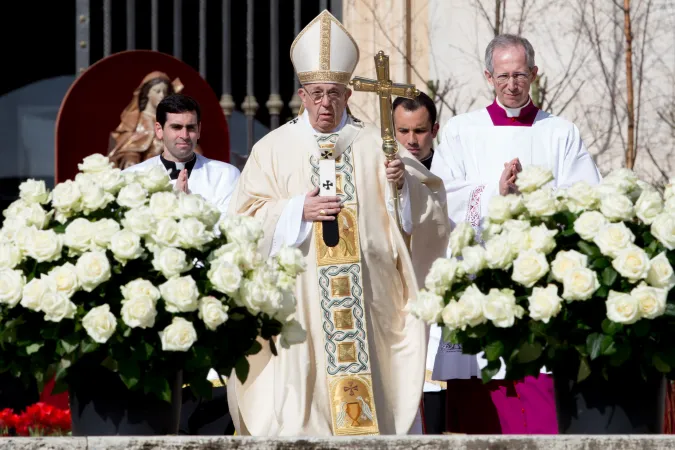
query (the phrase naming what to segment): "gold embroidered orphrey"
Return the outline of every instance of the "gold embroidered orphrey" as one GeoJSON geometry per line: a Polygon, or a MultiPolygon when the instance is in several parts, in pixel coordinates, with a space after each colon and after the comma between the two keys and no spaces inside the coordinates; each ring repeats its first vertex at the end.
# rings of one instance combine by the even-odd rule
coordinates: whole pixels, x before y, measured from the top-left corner
{"type": "MultiPolygon", "coordinates": [[[[333,434],[338,436],[353,435],[375,435],[379,434],[373,391],[367,336],[367,327],[359,237],[358,228],[357,200],[354,177],[354,167],[350,146],[339,156],[335,165],[338,195],[343,203],[343,208],[337,217],[339,233],[339,244],[334,247],[327,247],[323,240],[323,222],[315,222],[313,227],[314,239],[316,244],[318,280],[324,336],[327,382],[329,391],[333,434]]],[[[310,162],[313,171],[312,184],[319,186],[319,159],[335,159],[335,152],[326,152],[326,148],[335,145],[335,134],[327,138],[317,136],[321,157],[312,156],[310,162]]]]}

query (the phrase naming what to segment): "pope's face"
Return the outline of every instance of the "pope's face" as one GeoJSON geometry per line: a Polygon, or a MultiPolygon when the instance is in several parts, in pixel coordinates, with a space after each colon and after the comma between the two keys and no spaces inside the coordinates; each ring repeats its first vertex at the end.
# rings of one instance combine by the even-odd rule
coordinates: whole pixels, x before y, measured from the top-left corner
{"type": "Polygon", "coordinates": [[[196,112],[185,112],[181,113],[167,113],[167,119],[163,128],[158,121],[155,124],[155,129],[156,137],[164,142],[164,157],[169,160],[174,161],[187,161],[191,159],[200,136],[201,125],[197,120],[197,116],[196,112]]]}
{"type": "Polygon", "coordinates": [[[528,68],[525,49],[520,45],[493,49],[493,73],[489,73],[486,69],[485,74],[488,81],[494,88],[499,102],[504,106],[510,108],[517,108],[525,105],[529,98],[530,85],[537,75],[538,68],[535,66],[531,69],[528,68]]]}
{"type": "Polygon", "coordinates": [[[310,124],[314,129],[323,133],[328,133],[334,130],[339,124],[346,107],[348,99],[351,95],[351,90],[340,84],[322,83],[305,84],[297,91],[308,113],[310,124]]]}

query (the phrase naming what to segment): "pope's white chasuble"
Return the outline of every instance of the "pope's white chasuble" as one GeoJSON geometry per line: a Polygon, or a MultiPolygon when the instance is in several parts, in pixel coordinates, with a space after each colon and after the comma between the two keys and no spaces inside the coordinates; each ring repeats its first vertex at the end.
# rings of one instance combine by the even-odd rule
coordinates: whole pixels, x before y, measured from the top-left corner
{"type": "Polygon", "coordinates": [[[250,368],[249,377],[243,384],[231,376],[228,385],[228,402],[238,434],[270,436],[408,434],[418,411],[424,381],[427,326],[404,310],[407,303],[413,300],[433,261],[443,255],[449,231],[443,184],[402,148],[401,156],[405,163],[412,232],[404,239],[386,206],[387,184],[380,131],[351,117],[338,133],[320,135],[297,118],[265,136],[253,148],[232,201],[229,212],[255,216],[261,219],[265,231],[261,250],[265,255],[270,251],[276,227],[290,201],[319,187],[321,195],[338,195],[344,204],[336,220],[339,239],[334,246],[325,245],[323,223],[315,222],[308,237],[298,244],[307,264],[307,270],[299,276],[296,289],[297,309],[296,318],[307,332],[307,342],[284,349],[277,345],[278,356],[273,356],[267,344],[259,354],[249,357],[250,368]]]}

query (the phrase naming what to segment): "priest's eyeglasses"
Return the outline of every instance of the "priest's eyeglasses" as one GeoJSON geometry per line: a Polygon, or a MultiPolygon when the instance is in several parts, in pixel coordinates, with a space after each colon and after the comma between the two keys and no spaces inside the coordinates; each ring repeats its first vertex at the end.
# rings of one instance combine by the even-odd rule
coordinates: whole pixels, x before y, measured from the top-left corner
{"type": "Polygon", "coordinates": [[[530,75],[527,73],[515,72],[512,74],[507,74],[505,73],[497,75],[493,75],[493,79],[494,78],[498,84],[503,85],[508,83],[511,77],[516,84],[523,84],[529,79],[530,75]]]}
{"type": "Polygon", "coordinates": [[[344,90],[342,91],[335,89],[331,89],[327,91],[317,90],[310,92],[303,85],[303,88],[307,93],[315,104],[320,103],[323,99],[326,94],[329,100],[333,102],[341,99],[345,92],[344,90]]]}

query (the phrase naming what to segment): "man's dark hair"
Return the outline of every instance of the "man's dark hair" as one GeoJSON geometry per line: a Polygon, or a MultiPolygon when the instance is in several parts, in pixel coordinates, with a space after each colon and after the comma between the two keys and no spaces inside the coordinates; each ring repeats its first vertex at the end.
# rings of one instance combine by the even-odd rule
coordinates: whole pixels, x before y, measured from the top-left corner
{"type": "Polygon", "coordinates": [[[172,94],[167,96],[162,100],[161,100],[156,109],[156,120],[163,128],[166,122],[168,113],[177,114],[187,112],[195,112],[197,116],[197,122],[201,122],[201,113],[199,105],[197,101],[191,97],[181,94],[172,94]]]}
{"type": "Polygon", "coordinates": [[[397,97],[394,101],[392,111],[395,111],[397,107],[401,106],[408,111],[416,111],[418,108],[423,107],[427,109],[432,127],[436,123],[437,115],[437,109],[432,99],[428,95],[421,91],[420,94],[414,99],[410,99],[403,97],[397,97]]]}

